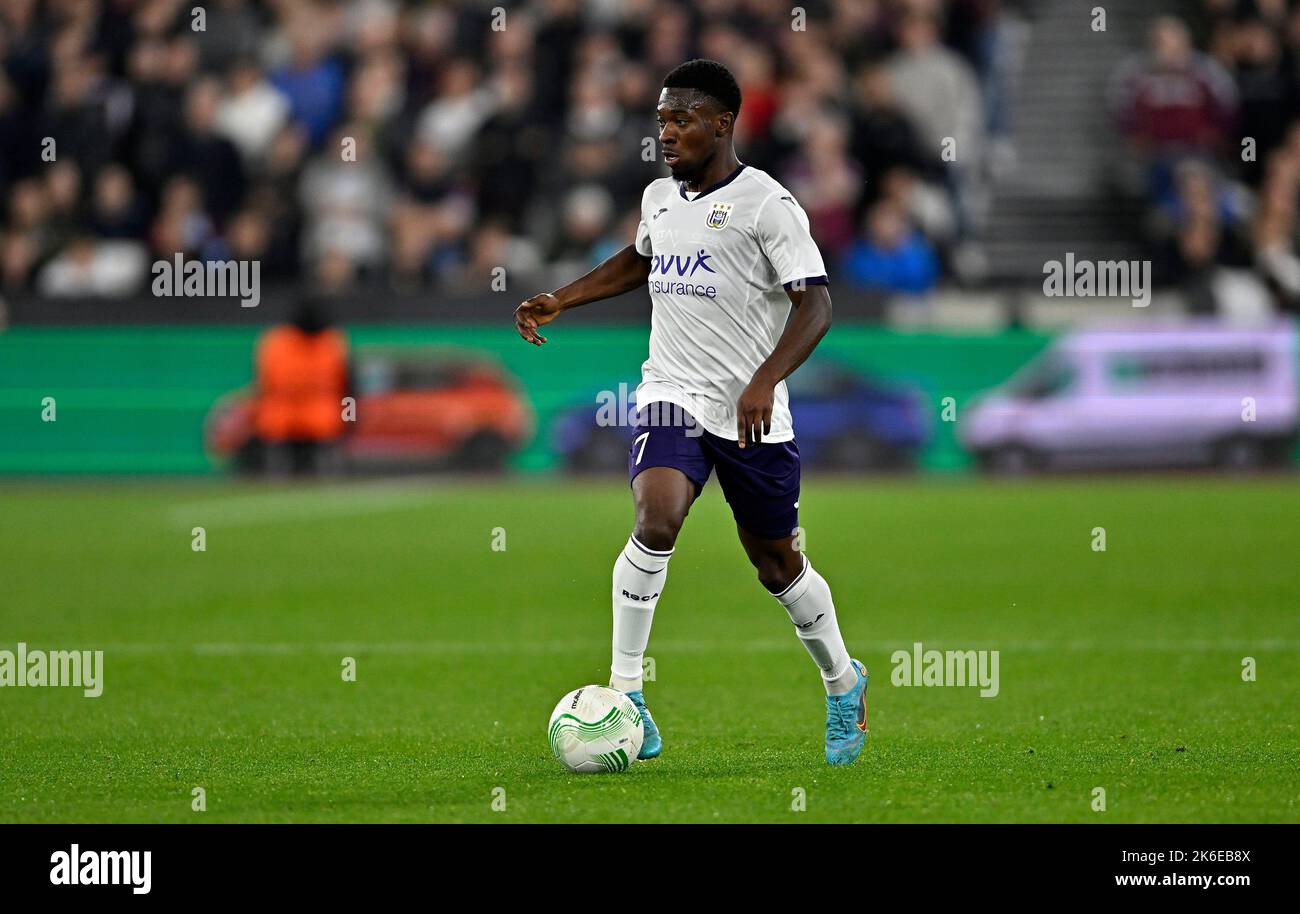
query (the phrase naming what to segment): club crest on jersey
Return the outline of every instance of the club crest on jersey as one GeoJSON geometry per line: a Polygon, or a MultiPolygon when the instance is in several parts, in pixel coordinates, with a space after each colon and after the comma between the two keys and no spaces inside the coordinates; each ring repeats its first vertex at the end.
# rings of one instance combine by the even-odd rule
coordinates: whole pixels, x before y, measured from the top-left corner
{"type": "Polygon", "coordinates": [[[716,229],[720,229],[724,228],[728,221],[733,205],[732,203],[715,202],[706,220],[706,224],[709,228],[716,229]]]}

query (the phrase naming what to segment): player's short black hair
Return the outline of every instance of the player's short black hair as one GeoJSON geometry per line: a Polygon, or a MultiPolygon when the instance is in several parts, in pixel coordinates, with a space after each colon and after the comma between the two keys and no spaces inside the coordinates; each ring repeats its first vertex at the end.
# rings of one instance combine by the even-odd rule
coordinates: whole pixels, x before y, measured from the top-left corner
{"type": "Polygon", "coordinates": [[[663,88],[678,88],[693,89],[709,96],[718,102],[725,111],[738,115],[741,105],[741,91],[731,71],[721,63],[707,59],[694,59],[681,64],[668,73],[663,82],[663,88]]]}

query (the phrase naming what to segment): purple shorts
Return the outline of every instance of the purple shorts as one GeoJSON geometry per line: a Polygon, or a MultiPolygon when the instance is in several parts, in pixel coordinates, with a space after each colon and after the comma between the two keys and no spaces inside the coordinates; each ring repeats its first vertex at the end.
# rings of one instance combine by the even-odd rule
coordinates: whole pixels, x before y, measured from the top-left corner
{"type": "Polygon", "coordinates": [[[801,469],[796,441],[753,444],[740,448],[737,442],[709,433],[691,415],[676,405],[661,401],[648,404],[637,413],[637,425],[628,458],[629,481],[650,467],[671,467],[679,470],[695,483],[695,497],[699,495],[714,469],[737,524],[749,534],[762,539],[783,539],[796,533],[801,469]]]}

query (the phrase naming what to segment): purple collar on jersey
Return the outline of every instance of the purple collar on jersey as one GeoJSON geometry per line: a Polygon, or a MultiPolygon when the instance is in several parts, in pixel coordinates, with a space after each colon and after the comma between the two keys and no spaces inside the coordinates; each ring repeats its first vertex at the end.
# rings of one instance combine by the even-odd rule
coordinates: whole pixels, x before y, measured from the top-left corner
{"type": "MultiPolygon", "coordinates": [[[[698,194],[693,200],[697,200],[710,193],[728,184],[736,178],[746,167],[745,163],[740,163],[737,168],[732,173],[722,180],[712,185],[698,194]]],[[[686,197],[685,182],[679,182],[679,191],[682,198],[692,202],[691,199],[686,197]]]]}

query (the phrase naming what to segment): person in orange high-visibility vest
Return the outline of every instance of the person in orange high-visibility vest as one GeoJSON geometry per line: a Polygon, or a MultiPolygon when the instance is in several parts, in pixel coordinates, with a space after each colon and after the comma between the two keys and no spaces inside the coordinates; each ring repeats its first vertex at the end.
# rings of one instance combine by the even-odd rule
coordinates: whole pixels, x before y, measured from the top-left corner
{"type": "Polygon", "coordinates": [[[343,398],[349,395],[348,343],[342,332],[330,326],[321,301],[308,297],[300,303],[292,323],[269,328],[258,341],[255,358],[256,384],[254,419],[255,434],[265,449],[266,467],[270,472],[320,472],[346,429],[343,398]]]}

